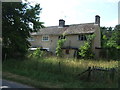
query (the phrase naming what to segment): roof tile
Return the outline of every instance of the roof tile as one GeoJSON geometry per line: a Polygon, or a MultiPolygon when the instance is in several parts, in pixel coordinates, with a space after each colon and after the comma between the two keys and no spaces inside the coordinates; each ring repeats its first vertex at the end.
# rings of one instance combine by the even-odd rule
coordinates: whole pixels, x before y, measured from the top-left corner
{"type": "Polygon", "coordinates": [[[99,28],[99,26],[94,24],[95,23],[88,23],[84,24],[81,24],[67,25],[65,27],[53,26],[40,29],[36,34],[33,35],[60,35],[64,33],[65,35],[74,34],[79,34],[83,33],[81,34],[86,33],[94,33],[95,31],[95,30],[99,28]]]}

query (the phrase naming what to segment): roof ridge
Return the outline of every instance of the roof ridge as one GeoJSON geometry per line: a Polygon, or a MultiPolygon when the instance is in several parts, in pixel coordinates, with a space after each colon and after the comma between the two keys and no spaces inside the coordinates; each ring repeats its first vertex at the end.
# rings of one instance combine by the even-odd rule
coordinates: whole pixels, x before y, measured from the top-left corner
{"type": "Polygon", "coordinates": [[[79,25],[90,24],[95,24],[93,23],[82,23],[78,24],[72,24],[68,26],[75,25],[79,25]]]}
{"type": "Polygon", "coordinates": [[[96,23],[80,23],[82,24],[77,24],[65,25],[64,27],[60,28],[58,27],[60,26],[51,26],[38,30],[41,32],[39,32],[35,35],[49,34],[50,34],[53,35],[51,34],[56,35],[60,35],[64,33],[69,34],[74,34],[87,33],[92,33],[98,28],[95,28],[99,26],[94,24],[96,23]]]}
{"type": "MultiPolygon", "coordinates": [[[[65,25],[64,27],[68,26],[79,25],[90,24],[94,24],[94,22],[90,23],[83,23],[75,24],[65,25]]],[[[47,26],[44,28],[55,27],[59,27],[59,25],[57,26],[47,26]]]]}

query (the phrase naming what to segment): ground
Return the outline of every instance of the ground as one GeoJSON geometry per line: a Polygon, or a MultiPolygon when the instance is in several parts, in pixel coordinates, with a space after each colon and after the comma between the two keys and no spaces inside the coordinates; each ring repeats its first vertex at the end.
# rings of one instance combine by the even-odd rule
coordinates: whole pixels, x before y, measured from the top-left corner
{"type": "Polygon", "coordinates": [[[33,88],[33,87],[19,83],[8,80],[3,79],[1,80],[0,80],[2,83],[1,89],[2,88],[33,88]]]}

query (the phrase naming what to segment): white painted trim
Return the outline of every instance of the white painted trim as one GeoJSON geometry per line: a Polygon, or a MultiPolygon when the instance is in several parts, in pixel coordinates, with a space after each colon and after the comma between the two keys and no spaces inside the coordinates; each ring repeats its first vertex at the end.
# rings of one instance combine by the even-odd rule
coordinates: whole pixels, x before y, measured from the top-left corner
{"type": "Polygon", "coordinates": [[[29,48],[29,50],[36,50],[38,48],[29,48]]]}
{"type": "Polygon", "coordinates": [[[41,49],[47,49],[45,50],[49,51],[49,48],[43,48],[41,49]]]}
{"type": "Polygon", "coordinates": [[[42,41],[49,41],[49,35],[43,35],[42,37],[42,41]],[[48,37],[48,40],[43,40],[43,37],[48,37]]]}

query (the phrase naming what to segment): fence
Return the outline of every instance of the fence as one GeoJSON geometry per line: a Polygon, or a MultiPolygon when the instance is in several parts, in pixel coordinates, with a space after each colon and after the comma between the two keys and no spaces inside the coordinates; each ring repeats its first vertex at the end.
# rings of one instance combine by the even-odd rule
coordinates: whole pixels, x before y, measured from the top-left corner
{"type": "Polygon", "coordinates": [[[100,79],[103,80],[106,79],[108,76],[111,81],[114,81],[115,80],[115,76],[117,71],[115,68],[103,68],[103,67],[96,67],[96,66],[93,66],[93,67],[88,67],[88,69],[83,72],[82,73],[78,74],[79,77],[80,77],[80,79],[85,78],[87,81],[92,81],[92,80],[95,80],[95,81],[99,79],[100,80],[100,79]],[[83,75],[83,77],[81,77],[83,75]],[[83,74],[84,74],[84,75],[83,74]]]}

